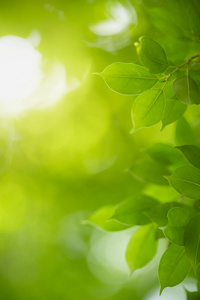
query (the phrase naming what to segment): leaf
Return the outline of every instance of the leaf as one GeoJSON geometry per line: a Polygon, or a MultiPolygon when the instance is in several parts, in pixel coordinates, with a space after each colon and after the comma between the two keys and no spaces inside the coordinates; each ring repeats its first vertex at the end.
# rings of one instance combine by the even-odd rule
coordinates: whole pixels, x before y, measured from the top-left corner
{"type": "Polygon", "coordinates": [[[196,214],[198,215],[193,216],[187,226],[185,232],[184,240],[185,242],[185,249],[186,253],[194,268],[195,273],[197,270],[197,268],[200,263],[200,214],[196,214]]]}
{"type": "Polygon", "coordinates": [[[142,227],[133,235],[129,241],[126,251],[126,260],[130,269],[131,273],[134,271],[143,267],[149,263],[156,253],[157,247],[156,228],[154,225],[150,224],[151,225],[146,225],[142,227]]]}
{"type": "Polygon", "coordinates": [[[171,242],[180,246],[183,246],[184,244],[184,237],[185,229],[191,217],[194,212],[192,210],[179,207],[175,207],[171,209],[170,209],[167,216],[169,221],[168,224],[164,230],[164,233],[168,240],[172,241],[171,242]]]}
{"type": "Polygon", "coordinates": [[[178,167],[172,175],[168,177],[168,179],[172,187],[181,194],[185,196],[196,200],[200,198],[200,170],[192,166],[188,165],[184,165],[179,167],[178,167]]]}
{"type": "Polygon", "coordinates": [[[194,144],[195,142],[195,137],[194,132],[190,125],[184,117],[182,117],[178,120],[175,133],[175,137],[177,145],[194,144]]]}
{"type": "Polygon", "coordinates": [[[199,300],[200,298],[200,292],[199,291],[191,292],[190,292],[186,290],[187,296],[187,300],[199,300]]]}
{"type": "Polygon", "coordinates": [[[184,160],[181,155],[177,150],[177,149],[167,144],[161,143],[156,143],[158,144],[154,144],[150,149],[149,147],[148,152],[152,159],[156,160],[157,161],[166,165],[176,165],[185,161],[184,160]]]}
{"type": "Polygon", "coordinates": [[[173,89],[175,93],[179,100],[186,104],[192,105],[193,104],[199,104],[200,102],[200,92],[198,86],[194,80],[189,76],[187,75],[188,76],[183,76],[175,80],[173,84],[173,89]]]}
{"type": "Polygon", "coordinates": [[[139,94],[148,89],[149,89],[154,86],[158,79],[153,75],[148,72],[148,70],[141,66],[135,64],[129,63],[123,63],[117,62],[119,63],[114,63],[105,68],[103,72],[99,74],[105,81],[109,88],[110,88],[116,92],[126,95],[132,95],[139,94]]]}
{"type": "Polygon", "coordinates": [[[161,45],[154,41],[152,38],[143,36],[139,39],[140,43],[137,50],[138,52],[139,57],[141,60],[144,66],[148,68],[150,73],[162,73],[167,69],[168,65],[168,64],[165,52],[161,45]]]}
{"type": "Polygon", "coordinates": [[[134,225],[143,225],[151,222],[150,220],[144,213],[148,211],[158,204],[158,201],[150,197],[143,195],[135,197],[133,196],[119,204],[116,209],[114,214],[111,218],[116,220],[122,223],[133,226],[134,225]]]}
{"type": "Polygon", "coordinates": [[[197,147],[193,145],[183,145],[185,146],[176,147],[180,150],[190,163],[192,163],[195,167],[200,168],[200,148],[197,147]]]}
{"type": "Polygon", "coordinates": [[[161,294],[164,288],[168,287],[172,287],[177,285],[183,281],[187,275],[189,271],[191,266],[186,254],[185,255],[185,251],[184,247],[181,247],[173,244],[169,246],[169,247],[164,253],[161,258],[159,266],[159,279],[161,288],[160,293],[161,294]]]}
{"type": "Polygon", "coordinates": [[[186,105],[176,99],[172,98],[168,99],[166,99],[166,105],[163,113],[162,120],[162,129],[168,125],[172,123],[181,117],[184,113],[187,107],[186,105]]]}
{"type": "Polygon", "coordinates": [[[84,224],[86,224],[99,227],[107,231],[117,231],[126,229],[128,226],[124,224],[122,224],[115,220],[109,220],[109,218],[113,215],[115,210],[115,206],[105,206],[96,211],[83,221],[84,224]]]}
{"type": "Polygon", "coordinates": [[[132,114],[132,119],[134,126],[135,129],[139,129],[139,128],[151,126],[156,124],[162,119],[163,113],[165,106],[165,98],[162,89],[151,89],[144,92],[136,98],[136,99],[133,105],[132,114]]]}
{"type": "Polygon", "coordinates": [[[166,226],[168,222],[168,218],[167,217],[168,211],[174,207],[179,207],[180,205],[179,203],[175,202],[168,202],[160,204],[159,204],[153,208],[148,212],[146,213],[149,218],[154,222],[160,226],[166,226]]]}

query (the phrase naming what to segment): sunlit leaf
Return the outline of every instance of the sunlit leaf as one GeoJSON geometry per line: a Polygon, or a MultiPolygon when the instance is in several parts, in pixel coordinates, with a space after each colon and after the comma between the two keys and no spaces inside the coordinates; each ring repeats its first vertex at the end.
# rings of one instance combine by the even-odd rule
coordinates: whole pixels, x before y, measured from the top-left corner
{"type": "Polygon", "coordinates": [[[194,212],[192,210],[179,207],[175,207],[171,209],[170,209],[167,216],[169,221],[165,229],[164,228],[164,233],[165,235],[171,242],[180,246],[183,246],[184,244],[184,237],[185,229],[191,217],[194,212]]]}
{"type": "Polygon", "coordinates": [[[197,147],[193,145],[186,145],[178,147],[177,147],[183,154],[195,167],[200,168],[200,148],[197,147]]]}
{"type": "Polygon", "coordinates": [[[178,120],[175,133],[176,144],[182,146],[180,145],[193,144],[195,143],[195,137],[194,132],[191,126],[188,122],[184,117],[182,117],[178,120]]]}
{"type": "Polygon", "coordinates": [[[130,269],[131,273],[134,271],[143,267],[147,264],[149,263],[156,253],[157,247],[157,241],[156,234],[157,230],[155,226],[150,224],[151,225],[146,225],[140,228],[131,238],[128,244],[126,251],[126,260],[130,269]]]}
{"type": "Polygon", "coordinates": [[[168,98],[167,100],[166,98],[166,106],[165,106],[162,118],[162,129],[168,125],[172,123],[178,119],[183,115],[185,111],[187,106],[181,102],[176,99],[172,98],[168,98]]]}
{"type": "Polygon", "coordinates": [[[169,247],[164,253],[161,258],[159,266],[159,279],[161,288],[160,293],[162,293],[163,289],[167,287],[172,287],[177,285],[183,281],[187,275],[189,271],[191,266],[186,254],[185,251],[184,247],[181,247],[173,244],[169,246],[169,247]]]}
{"type": "Polygon", "coordinates": [[[149,89],[154,86],[157,81],[157,78],[153,75],[148,72],[148,70],[143,67],[142,66],[130,63],[123,63],[117,62],[119,63],[114,63],[110,65],[101,73],[98,75],[101,75],[109,87],[113,90],[119,93],[126,95],[132,95],[139,94],[148,89],[149,89]]]}
{"type": "Polygon", "coordinates": [[[172,187],[176,190],[181,194],[185,196],[196,200],[200,198],[200,170],[192,166],[188,165],[185,165],[178,167],[172,175],[168,177],[168,179],[172,187]]]}
{"type": "Polygon", "coordinates": [[[197,271],[197,268],[200,263],[200,214],[198,214],[191,218],[191,219],[186,228],[185,233],[184,239],[185,245],[185,249],[186,253],[194,268],[195,272],[197,271]]]}
{"type": "Polygon", "coordinates": [[[143,225],[151,222],[151,221],[144,213],[149,211],[150,210],[156,205],[158,204],[158,201],[150,197],[143,195],[139,196],[133,196],[118,205],[113,216],[111,218],[128,225],[143,225]]]}
{"type": "Polygon", "coordinates": [[[150,73],[163,73],[166,69],[168,66],[168,64],[165,52],[161,45],[154,41],[152,38],[148,37],[142,37],[139,39],[140,43],[138,47],[138,53],[141,60],[144,65],[144,66],[148,68],[150,73]]]}
{"type": "Polygon", "coordinates": [[[132,111],[132,118],[134,126],[135,129],[139,129],[139,128],[151,126],[157,124],[162,118],[163,113],[165,106],[165,98],[162,89],[152,89],[145,91],[140,95],[137,97],[134,103],[132,111]]]}
{"type": "Polygon", "coordinates": [[[191,104],[189,105],[195,104],[199,104],[200,102],[200,92],[197,83],[189,76],[184,76],[175,80],[173,85],[173,89],[179,100],[186,104],[191,104]]]}

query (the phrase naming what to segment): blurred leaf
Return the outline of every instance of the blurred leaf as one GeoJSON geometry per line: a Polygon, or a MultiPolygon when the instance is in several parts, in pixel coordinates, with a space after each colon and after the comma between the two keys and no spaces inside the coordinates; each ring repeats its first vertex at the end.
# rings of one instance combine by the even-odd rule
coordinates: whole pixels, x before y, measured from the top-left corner
{"type": "Polygon", "coordinates": [[[188,224],[186,228],[184,240],[185,240],[185,249],[186,253],[194,268],[195,273],[196,273],[198,265],[200,264],[200,214],[196,214],[198,215],[193,216],[188,224]]]}
{"type": "Polygon", "coordinates": [[[194,211],[188,210],[184,208],[179,207],[175,207],[171,209],[170,209],[167,216],[169,221],[168,224],[164,230],[164,233],[165,235],[171,242],[180,246],[183,246],[184,244],[184,237],[185,229],[194,211]]]}
{"type": "Polygon", "coordinates": [[[159,266],[159,278],[161,287],[160,294],[161,294],[164,288],[168,287],[172,287],[177,285],[183,281],[187,275],[189,271],[191,266],[186,254],[185,255],[185,251],[184,247],[181,247],[173,244],[169,246],[169,247],[164,253],[161,258],[159,266]]]}
{"type": "Polygon", "coordinates": [[[179,145],[194,144],[195,142],[195,137],[194,132],[187,120],[183,117],[182,117],[178,120],[177,124],[175,134],[176,143],[179,145]]]}
{"type": "Polygon", "coordinates": [[[143,67],[142,66],[130,63],[123,63],[117,62],[119,63],[114,63],[105,68],[103,72],[98,74],[105,80],[105,81],[108,86],[108,87],[117,92],[126,95],[132,95],[139,94],[146,90],[151,88],[156,83],[158,79],[153,75],[148,72],[148,70],[143,67]]]}
{"type": "Polygon", "coordinates": [[[184,165],[179,167],[178,167],[172,175],[168,177],[168,179],[172,187],[181,194],[187,197],[197,200],[200,198],[200,170],[192,166],[188,165],[184,165]]]}
{"type": "Polygon", "coordinates": [[[126,250],[126,260],[130,269],[131,273],[134,271],[143,267],[150,262],[156,253],[157,247],[157,243],[156,234],[157,230],[155,226],[153,225],[147,225],[142,227],[131,237],[126,250]]]}
{"type": "Polygon", "coordinates": [[[95,212],[83,221],[84,224],[88,224],[90,225],[97,226],[107,231],[118,231],[123,230],[129,227],[128,225],[122,224],[115,220],[109,220],[109,219],[113,214],[115,210],[115,206],[104,206],[95,212]]]}
{"type": "Polygon", "coordinates": [[[123,202],[117,206],[113,216],[110,218],[116,220],[122,223],[133,226],[134,225],[143,225],[151,222],[150,220],[144,213],[149,211],[153,207],[158,204],[158,201],[150,197],[143,195],[139,195],[141,196],[133,196],[123,202]]]}
{"type": "Polygon", "coordinates": [[[162,118],[163,113],[165,106],[165,98],[162,89],[151,89],[146,91],[145,91],[140,95],[137,97],[133,105],[132,114],[132,118],[135,130],[140,128],[145,127],[151,126],[157,124],[162,118]]]}
{"type": "Polygon", "coordinates": [[[139,39],[140,43],[138,47],[138,53],[141,60],[144,65],[144,66],[148,68],[150,73],[163,73],[166,69],[168,66],[168,64],[165,52],[163,48],[156,42],[151,38],[149,37],[142,37],[139,39]]]}
{"type": "Polygon", "coordinates": [[[187,296],[187,300],[199,300],[200,298],[200,292],[198,291],[192,292],[188,292],[190,291],[186,290],[187,296]]]}
{"type": "Polygon", "coordinates": [[[190,162],[197,168],[200,168],[200,148],[197,147],[193,145],[186,145],[178,147],[177,147],[183,154],[188,160],[190,162]]]}
{"type": "Polygon", "coordinates": [[[192,105],[193,104],[199,104],[200,102],[200,93],[199,88],[197,84],[191,77],[187,75],[179,78],[175,80],[173,85],[173,89],[176,95],[180,101],[186,104],[192,105]]]}
{"type": "Polygon", "coordinates": [[[166,99],[166,104],[162,118],[162,129],[168,125],[172,123],[181,117],[184,113],[187,107],[186,105],[176,99],[172,98],[168,98],[170,99],[166,99]]]}

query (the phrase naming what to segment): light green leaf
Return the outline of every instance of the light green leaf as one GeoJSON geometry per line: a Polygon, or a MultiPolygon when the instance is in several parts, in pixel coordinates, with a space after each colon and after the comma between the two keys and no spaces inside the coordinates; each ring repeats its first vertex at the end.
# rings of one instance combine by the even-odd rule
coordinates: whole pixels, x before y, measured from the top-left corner
{"type": "Polygon", "coordinates": [[[195,167],[200,168],[200,148],[197,147],[193,145],[185,145],[183,146],[177,147],[183,154],[188,160],[188,161],[192,163],[195,167]]]}
{"type": "Polygon", "coordinates": [[[198,86],[194,80],[189,76],[187,75],[188,76],[183,76],[175,80],[173,85],[173,89],[179,100],[186,104],[192,105],[193,104],[199,104],[200,102],[200,92],[198,86]]]}
{"type": "Polygon", "coordinates": [[[169,246],[169,247],[164,253],[161,258],[159,266],[159,279],[161,288],[160,293],[161,294],[164,288],[168,287],[172,287],[177,285],[183,281],[187,275],[189,271],[191,266],[186,254],[185,255],[185,251],[184,247],[181,247],[173,244],[169,246]]]}
{"type": "Polygon", "coordinates": [[[178,167],[172,175],[168,177],[168,179],[172,187],[181,194],[185,196],[196,200],[200,198],[200,170],[192,166],[188,165],[184,165],[179,167],[178,167]]]}
{"type": "Polygon", "coordinates": [[[119,63],[114,63],[105,68],[103,72],[98,74],[105,80],[105,81],[109,88],[110,88],[116,92],[126,95],[132,95],[139,94],[148,89],[149,89],[154,86],[158,79],[153,75],[148,72],[148,70],[143,67],[142,66],[130,63],[123,63],[117,62],[119,63]]]}
{"type": "Polygon", "coordinates": [[[167,217],[168,211],[174,207],[179,207],[180,205],[179,203],[175,202],[168,202],[160,204],[159,204],[153,208],[148,212],[146,213],[149,218],[154,222],[160,226],[166,226],[168,222],[168,218],[167,217]]]}
{"type": "Polygon", "coordinates": [[[150,224],[151,225],[146,225],[140,228],[131,238],[128,244],[126,251],[126,260],[130,269],[131,273],[134,271],[143,267],[147,264],[149,263],[156,253],[157,247],[157,240],[156,235],[157,229],[154,225],[150,224]]]}
{"type": "Polygon", "coordinates": [[[144,92],[136,98],[136,99],[133,106],[132,113],[132,119],[134,126],[135,129],[139,129],[139,128],[151,126],[156,124],[162,119],[163,113],[165,106],[165,98],[162,89],[151,89],[144,92]]]}
{"type": "Polygon", "coordinates": [[[172,123],[181,117],[184,113],[187,107],[186,105],[176,99],[172,98],[168,99],[166,99],[166,105],[163,113],[162,120],[162,129],[168,125],[172,123]]]}
{"type": "Polygon", "coordinates": [[[83,221],[83,224],[86,224],[99,227],[107,231],[118,231],[123,230],[129,227],[128,225],[122,224],[115,220],[109,220],[110,217],[114,214],[115,210],[115,206],[110,206],[105,206],[96,211],[83,221]]]}
{"type": "Polygon", "coordinates": [[[194,268],[195,273],[197,270],[197,268],[200,263],[200,214],[196,214],[198,215],[193,216],[187,226],[185,232],[184,240],[185,244],[185,249],[186,253],[194,268]]]}
{"type": "Polygon", "coordinates": [[[114,215],[110,218],[117,220],[122,223],[133,226],[134,225],[143,225],[151,222],[151,221],[144,213],[149,211],[151,209],[156,205],[158,204],[158,201],[150,197],[143,195],[139,195],[141,196],[133,196],[124,201],[116,207],[116,209],[114,215]]]}
{"type": "Polygon", "coordinates": [[[169,221],[168,224],[164,230],[164,233],[168,240],[172,241],[171,242],[180,246],[183,246],[184,244],[184,237],[185,229],[193,213],[195,212],[190,209],[187,209],[179,207],[175,207],[171,209],[170,209],[167,216],[169,221]]]}
{"type": "Polygon", "coordinates": [[[142,37],[139,39],[140,43],[137,49],[138,53],[139,56],[144,66],[148,68],[150,73],[162,73],[167,69],[168,65],[168,64],[165,52],[161,45],[154,41],[152,38],[148,37],[142,37]]]}

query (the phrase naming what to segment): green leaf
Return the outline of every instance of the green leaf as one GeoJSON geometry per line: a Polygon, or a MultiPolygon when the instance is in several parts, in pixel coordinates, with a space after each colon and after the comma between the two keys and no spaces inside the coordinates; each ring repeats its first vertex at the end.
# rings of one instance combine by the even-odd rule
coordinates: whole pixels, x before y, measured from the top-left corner
{"type": "Polygon", "coordinates": [[[150,197],[143,195],[135,197],[133,196],[123,202],[117,206],[114,214],[111,218],[116,220],[122,223],[133,226],[134,225],[143,225],[151,222],[150,220],[144,213],[149,211],[151,209],[156,205],[158,204],[158,201],[150,197]]]}
{"type": "Polygon", "coordinates": [[[180,246],[183,246],[184,244],[184,237],[185,229],[191,217],[194,212],[192,210],[179,207],[175,207],[171,209],[170,209],[167,216],[169,221],[168,224],[164,230],[164,233],[168,240],[172,241],[171,242],[180,246]]]}
{"type": "Polygon", "coordinates": [[[115,210],[115,206],[105,206],[96,211],[83,221],[84,224],[86,224],[99,227],[107,231],[118,231],[123,230],[129,227],[128,225],[122,224],[115,220],[109,220],[110,217],[114,214],[115,210]]]}
{"type": "Polygon", "coordinates": [[[185,196],[196,200],[200,198],[200,170],[192,166],[188,165],[184,165],[179,167],[178,167],[172,175],[168,177],[168,179],[172,187],[181,194],[185,196]]]}
{"type": "Polygon", "coordinates": [[[103,72],[99,74],[105,81],[109,88],[110,88],[116,92],[126,95],[132,95],[139,94],[148,89],[149,89],[154,86],[158,79],[153,75],[148,72],[148,70],[141,66],[135,64],[129,63],[123,63],[117,62],[119,63],[114,63],[105,68],[103,72]]]}
{"type": "Polygon", "coordinates": [[[130,269],[131,273],[136,270],[141,268],[148,264],[152,259],[156,253],[157,247],[157,239],[156,237],[157,229],[154,225],[150,224],[151,225],[146,225],[140,228],[131,238],[128,244],[126,251],[126,260],[130,269]]]}
{"type": "Polygon", "coordinates": [[[153,208],[148,212],[146,213],[149,218],[154,222],[160,226],[166,226],[168,222],[168,218],[167,217],[168,211],[174,207],[179,207],[180,205],[179,203],[175,202],[168,202],[160,204],[159,204],[153,208]]]}
{"type": "Polygon", "coordinates": [[[191,266],[186,254],[185,255],[185,251],[184,247],[181,247],[173,244],[169,246],[169,247],[164,253],[161,258],[159,266],[159,279],[161,288],[160,293],[161,294],[164,288],[168,287],[172,287],[177,285],[183,281],[187,275],[189,271],[191,266]]]}
{"type": "Polygon", "coordinates": [[[156,124],[162,119],[163,113],[165,106],[165,98],[163,93],[163,89],[151,89],[144,92],[136,98],[136,99],[133,105],[132,114],[132,119],[134,126],[135,130],[143,127],[148,127],[156,124]]]}
{"type": "Polygon", "coordinates": [[[191,292],[190,292],[186,290],[187,296],[187,300],[199,300],[200,298],[200,292],[199,291],[191,292]]]}
{"type": "Polygon", "coordinates": [[[181,117],[184,113],[187,107],[186,105],[176,99],[172,98],[168,99],[166,99],[166,105],[163,113],[162,120],[162,129],[168,125],[172,123],[181,117]]]}
{"type": "Polygon", "coordinates": [[[195,137],[194,132],[190,125],[184,117],[182,117],[178,120],[175,133],[175,137],[177,145],[179,145],[194,144],[195,142],[195,137]]]}
{"type": "Polygon", "coordinates": [[[152,158],[160,163],[162,163],[166,165],[176,165],[185,161],[184,160],[181,155],[177,150],[177,149],[167,144],[161,143],[156,143],[158,144],[154,144],[150,149],[149,147],[148,152],[151,157],[152,158]]]}
{"type": "Polygon", "coordinates": [[[186,253],[194,268],[195,273],[197,270],[197,268],[200,263],[200,214],[196,214],[198,215],[193,216],[187,226],[185,232],[184,240],[185,244],[185,249],[186,253]]]}
{"type": "Polygon", "coordinates": [[[179,100],[186,104],[192,105],[193,104],[199,104],[200,102],[200,92],[198,86],[194,80],[189,76],[187,75],[188,76],[183,76],[175,80],[173,85],[173,89],[179,100]]]}
{"type": "Polygon", "coordinates": [[[154,41],[152,38],[148,37],[142,37],[139,39],[140,43],[137,49],[139,57],[141,60],[144,66],[148,68],[150,73],[162,73],[167,69],[168,65],[168,64],[165,52],[161,45],[154,41]]]}
{"type": "Polygon", "coordinates": [[[183,146],[177,147],[183,154],[187,159],[188,161],[192,163],[195,167],[200,168],[200,148],[197,147],[193,145],[185,145],[183,146]]]}

